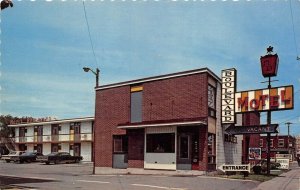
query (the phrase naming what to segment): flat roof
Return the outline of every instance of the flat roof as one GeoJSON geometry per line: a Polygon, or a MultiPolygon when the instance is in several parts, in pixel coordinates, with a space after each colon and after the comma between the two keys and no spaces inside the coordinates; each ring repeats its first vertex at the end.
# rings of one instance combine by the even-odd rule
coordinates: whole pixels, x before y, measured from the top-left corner
{"type": "Polygon", "coordinates": [[[81,118],[77,118],[65,119],[55,120],[39,122],[25,123],[16,124],[8,125],[8,127],[23,127],[39,125],[54,124],[64,123],[73,122],[91,121],[95,120],[94,119],[94,117],[83,117],[81,118]]]}
{"type": "Polygon", "coordinates": [[[96,92],[98,90],[102,90],[112,88],[123,86],[136,84],[148,82],[153,81],[166,79],[184,76],[202,73],[207,73],[219,82],[221,83],[221,79],[214,73],[209,69],[207,68],[202,68],[200,69],[190,70],[186,71],[169,74],[156,76],[150,77],[134,80],[116,83],[105,85],[100,86],[95,88],[96,92]]]}

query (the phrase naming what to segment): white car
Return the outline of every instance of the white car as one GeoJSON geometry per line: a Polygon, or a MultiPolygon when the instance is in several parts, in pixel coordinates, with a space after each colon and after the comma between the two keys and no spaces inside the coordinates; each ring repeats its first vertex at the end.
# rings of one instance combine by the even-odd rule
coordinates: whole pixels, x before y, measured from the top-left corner
{"type": "Polygon", "coordinates": [[[24,153],[26,152],[24,151],[13,151],[11,152],[7,155],[2,155],[1,160],[4,160],[8,163],[12,161],[12,160],[16,160],[12,158],[17,157],[23,154],[24,153]]]}

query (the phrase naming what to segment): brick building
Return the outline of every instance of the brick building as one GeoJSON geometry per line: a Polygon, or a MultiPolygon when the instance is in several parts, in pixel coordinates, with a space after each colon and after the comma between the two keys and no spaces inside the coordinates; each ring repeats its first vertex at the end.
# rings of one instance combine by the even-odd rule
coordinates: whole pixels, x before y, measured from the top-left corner
{"type": "MultiPolygon", "coordinates": [[[[241,163],[242,157],[242,136],[232,136],[225,134],[224,130],[221,126],[221,85],[220,78],[207,68],[200,69],[118,83],[101,86],[96,89],[95,132],[95,172],[100,172],[101,168],[133,168],[156,169],[179,170],[195,170],[206,171],[216,169],[216,166],[225,163],[241,163]]],[[[241,114],[238,118],[239,125],[242,125],[242,117],[241,114]]]]}
{"type": "MultiPolygon", "coordinates": [[[[276,154],[290,154],[292,155],[292,159],[294,159],[296,155],[296,138],[292,136],[284,135],[274,135],[276,136],[271,136],[270,145],[271,153],[270,151],[271,158],[275,158],[276,154]]],[[[259,143],[262,150],[262,159],[266,159],[267,157],[267,151],[266,153],[267,147],[267,143],[266,136],[261,136],[260,139],[259,143]]]]}

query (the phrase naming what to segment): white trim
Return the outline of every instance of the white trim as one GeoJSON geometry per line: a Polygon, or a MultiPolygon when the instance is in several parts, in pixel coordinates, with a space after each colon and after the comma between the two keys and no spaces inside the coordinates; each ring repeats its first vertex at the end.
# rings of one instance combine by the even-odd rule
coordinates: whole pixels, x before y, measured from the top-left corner
{"type": "Polygon", "coordinates": [[[201,125],[207,125],[207,123],[202,121],[195,121],[191,122],[182,122],[166,123],[150,124],[134,125],[120,126],[116,128],[122,129],[131,128],[144,128],[148,127],[161,126],[167,126],[184,125],[191,125],[195,124],[199,125],[203,124],[201,125]]]}
{"type": "Polygon", "coordinates": [[[112,88],[119,87],[123,86],[136,84],[148,82],[159,80],[172,78],[184,76],[196,74],[201,73],[208,73],[213,77],[219,82],[221,82],[220,78],[218,78],[216,74],[215,74],[207,68],[203,68],[205,69],[201,69],[194,71],[179,73],[172,74],[168,75],[166,75],[155,77],[146,78],[138,80],[124,82],[107,85],[101,86],[97,88],[95,88],[96,92],[98,90],[102,90],[112,88]]]}
{"type": "Polygon", "coordinates": [[[17,124],[9,125],[7,126],[10,127],[22,127],[38,125],[54,124],[63,123],[76,122],[89,121],[93,121],[94,119],[94,117],[86,117],[84,118],[79,118],[69,119],[55,120],[43,122],[26,123],[17,124]]]}

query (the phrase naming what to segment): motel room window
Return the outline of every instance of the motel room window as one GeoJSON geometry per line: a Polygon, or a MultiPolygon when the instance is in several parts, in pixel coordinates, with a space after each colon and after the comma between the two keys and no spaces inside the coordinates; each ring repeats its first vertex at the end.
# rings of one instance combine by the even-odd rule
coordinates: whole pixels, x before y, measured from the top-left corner
{"type": "Polygon", "coordinates": [[[130,119],[131,123],[138,122],[142,122],[142,97],[143,87],[141,86],[132,86],[131,89],[131,117],[130,119]]]}
{"type": "Polygon", "coordinates": [[[278,142],[278,147],[284,147],[284,139],[279,139],[278,142]]]}
{"type": "Polygon", "coordinates": [[[146,147],[146,152],[149,153],[175,153],[175,134],[173,133],[162,133],[158,134],[147,134],[146,139],[147,140],[146,147]]]}
{"type": "Polygon", "coordinates": [[[208,85],[208,108],[209,116],[214,117],[216,117],[216,88],[212,87],[214,86],[208,85]]]}
{"type": "Polygon", "coordinates": [[[128,139],[126,135],[114,135],[113,138],[113,149],[114,153],[126,153],[128,150],[128,139]]]}
{"type": "Polygon", "coordinates": [[[263,139],[260,139],[259,145],[261,146],[259,147],[263,147],[263,139]]]}
{"type": "Polygon", "coordinates": [[[273,147],[273,139],[271,139],[270,142],[270,147],[273,147]]]}

